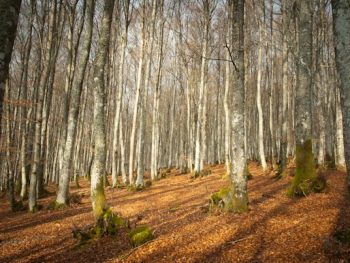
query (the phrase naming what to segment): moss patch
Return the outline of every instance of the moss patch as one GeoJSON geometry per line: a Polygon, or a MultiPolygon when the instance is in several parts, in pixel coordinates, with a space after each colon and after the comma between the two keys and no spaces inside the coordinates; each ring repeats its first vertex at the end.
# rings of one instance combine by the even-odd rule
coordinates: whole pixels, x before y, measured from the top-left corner
{"type": "Polygon", "coordinates": [[[210,200],[210,204],[213,206],[224,207],[224,198],[227,196],[231,189],[231,187],[225,187],[227,188],[223,188],[211,195],[210,200]]]}
{"type": "Polygon", "coordinates": [[[131,230],[129,234],[130,240],[133,246],[136,247],[141,245],[152,239],[153,239],[153,234],[151,230],[147,225],[143,225],[143,226],[136,227],[135,229],[131,230]]]}
{"type": "Polygon", "coordinates": [[[103,214],[98,218],[96,223],[94,226],[83,229],[74,228],[72,231],[73,236],[78,242],[78,246],[83,245],[92,240],[97,239],[101,237],[106,235],[114,237],[118,232],[119,229],[128,227],[128,222],[122,218],[117,215],[113,213],[114,212],[110,209],[105,210],[103,214]]]}
{"type": "Polygon", "coordinates": [[[296,145],[296,166],[295,175],[292,181],[292,183],[288,190],[287,195],[290,197],[301,196],[305,196],[313,192],[313,185],[315,185],[315,180],[317,180],[316,167],[315,169],[314,157],[312,151],[312,140],[308,140],[302,144],[296,145]]]}
{"type": "Polygon", "coordinates": [[[248,209],[248,205],[247,196],[242,193],[243,194],[239,194],[235,191],[237,191],[233,185],[230,186],[222,189],[215,193],[211,195],[210,200],[210,210],[213,211],[217,210],[217,208],[224,211],[228,212],[241,213],[246,212],[248,209]]]}

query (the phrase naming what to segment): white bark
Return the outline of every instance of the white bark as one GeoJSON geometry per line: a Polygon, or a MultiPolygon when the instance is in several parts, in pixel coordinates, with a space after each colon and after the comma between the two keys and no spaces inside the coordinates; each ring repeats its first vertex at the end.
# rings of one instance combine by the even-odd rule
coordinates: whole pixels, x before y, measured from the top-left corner
{"type": "MultiPolygon", "coordinates": [[[[258,112],[258,137],[259,151],[260,161],[264,172],[265,170],[266,172],[267,167],[265,155],[264,144],[264,128],[263,115],[261,99],[261,87],[262,65],[263,45],[262,40],[263,42],[263,31],[260,19],[262,18],[260,16],[258,17],[259,31],[258,56],[257,69],[258,70],[257,77],[257,93],[256,100],[258,112]]],[[[259,9],[261,8],[259,3],[259,9]]],[[[261,14],[261,12],[258,13],[261,14]]]]}

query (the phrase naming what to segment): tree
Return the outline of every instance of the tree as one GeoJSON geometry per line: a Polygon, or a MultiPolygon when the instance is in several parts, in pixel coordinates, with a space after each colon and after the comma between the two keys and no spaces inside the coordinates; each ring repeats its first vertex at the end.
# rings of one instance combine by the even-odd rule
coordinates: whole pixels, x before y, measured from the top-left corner
{"type": "Polygon", "coordinates": [[[262,8],[263,10],[264,6],[263,2],[259,1],[257,8],[260,11],[256,13],[258,14],[257,20],[259,31],[258,55],[257,68],[258,73],[257,74],[257,91],[256,100],[258,112],[258,118],[259,122],[258,129],[258,135],[259,153],[260,161],[264,171],[266,171],[267,167],[265,156],[264,143],[264,127],[263,114],[261,96],[261,84],[262,74],[263,52],[263,46],[264,48],[263,35],[264,33],[262,24],[261,20],[263,15],[262,8]]]}
{"type": "Polygon", "coordinates": [[[21,0],[1,0],[0,3],[0,116],[2,116],[5,91],[6,80],[8,79],[9,66],[11,59],[14,41],[15,39],[18,20],[21,4],[21,0]]]}
{"type": "Polygon", "coordinates": [[[203,41],[201,60],[201,68],[199,90],[198,106],[197,117],[196,134],[195,159],[194,176],[197,177],[203,168],[203,155],[205,154],[204,150],[205,148],[203,144],[204,140],[203,136],[205,136],[205,122],[204,124],[206,118],[205,113],[205,109],[206,81],[206,73],[208,61],[207,59],[209,40],[209,32],[211,20],[211,6],[210,1],[206,0],[202,0],[203,8],[203,22],[204,24],[203,41]]]}
{"type": "MultiPolygon", "coordinates": [[[[128,31],[130,20],[129,16],[130,2],[129,0],[125,0],[123,3],[124,11],[124,21],[125,23],[123,32],[120,37],[122,42],[121,49],[119,69],[118,76],[118,88],[119,86],[116,105],[116,109],[114,121],[113,135],[112,164],[112,186],[115,187],[117,183],[117,166],[118,160],[116,155],[118,147],[118,139],[121,143],[121,155],[124,160],[124,146],[120,137],[122,137],[122,124],[120,119],[122,106],[123,95],[124,73],[125,56],[128,40],[128,31]],[[121,133],[118,138],[118,132],[121,133]]],[[[123,183],[125,184],[128,182],[125,173],[124,162],[121,162],[123,177],[123,183]]]]}
{"type": "Polygon", "coordinates": [[[233,134],[231,143],[232,147],[232,166],[230,176],[231,185],[228,192],[224,198],[223,198],[225,211],[226,210],[239,213],[247,210],[248,206],[247,180],[246,159],[245,146],[244,148],[245,132],[244,126],[245,118],[245,90],[244,79],[245,75],[244,62],[244,0],[233,0],[229,2],[232,15],[232,63],[235,65],[234,80],[232,87],[232,94],[231,98],[232,104],[232,110],[231,114],[232,124],[232,130],[233,134]]]}
{"type": "Polygon", "coordinates": [[[41,138],[42,134],[42,129],[43,111],[45,95],[45,90],[47,86],[52,65],[53,61],[52,62],[54,35],[54,28],[56,24],[57,14],[57,1],[53,1],[49,7],[50,13],[49,20],[48,35],[46,43],[46,52],[44,60],[42,67],[42,71],[40,75],[37,90],[36,99],[37,107],[35,116],[36,124],[35,122],[33,149],[33,158],[34,162],[32,166],[31,174],[30,178],[29,199],[28,206],[29,204],[29,211],[34,212],[37,208],[36,200],[39,195],[39,190],[41,186],[42,170],[42,158],[41,160],[42,142],[41,138]]]}
{"type": "Polygon", "coordinates": [[[296,122],[296,171],[289,192],[289,196],[308,194],[312,189],[312,184],[316,177],[316,171],[314,161],[312,146],[312,131],[311,127],[312,113],[312,108],[311,90],[312,84],[311,80],[312,68],[312,8],[311,3],[304,1],[297,1],[298,33],[298,40],[297,69],[297,78],[295,114],[296,122]]]}
{"type": "Polygon", "coordinates": [[[70,175],[73,156],[73,152],[75,144],[76,138],[78,117],[79,113],[80,101],[83,85],[84,78],[90,51],[92,36],[93,21],[95,4],[95,0],[86,0],[86,27],[84,33],[84,40],[80,59],[77,65],[77,71],[74,77],[73,83],[70,94],[70,105],[68,115],[68,122],[66,140],[63,154],[63,158],[62,167],[60,170],[60,175],[59,186],[56,201],[58,205],[67,205],[68,200],[69,182],[70,175]]]}
{"type": "Polygon", "coordinates": [[[350,189],[350,117],[350,2],[347,0],[332,0],[333,20],[333,30],[335,41],[335,45],[336,63],[337,69],[340,79],[340,89],[341,105],[343,117],[344,145],[345,151],[345,158],[347,170],[348,178],[348,188],[350,189]]]}
{"type": "Polygon", "coordinates": [[[107,208],[106,198],[104,191],[105,164],[106,162],[106,136],[105,107],[106,101],[105,94],[104,71],[110,39],[110,30],[115,0],[105,0],[104,5],[101,31],[98,45],[98,49],[94,63],[93,80],[94,102],[94,115],[93,120],[94,142],[95,147],[94,150],[94,156],[91,173],[91,197],[93,210],[95,218],[98,221],[103,215],[107,208]]]}

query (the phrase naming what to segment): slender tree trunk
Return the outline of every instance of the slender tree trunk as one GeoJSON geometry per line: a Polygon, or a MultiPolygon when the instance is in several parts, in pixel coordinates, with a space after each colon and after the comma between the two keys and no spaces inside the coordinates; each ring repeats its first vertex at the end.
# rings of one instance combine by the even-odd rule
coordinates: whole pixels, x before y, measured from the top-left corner
{"type": "Polygon", "coordinates": [[[94,63],[94,116],[93,120],[94,140],[95,148],[91,174],[91,198],[94,215],[97,221],[101,217],[107,208],[106,199],[104,192],[103,182],[105,174],[106,152],[106,138],[105,115],[105,105],[106,101],[105,96],[104,70],[106,62],[108,49],[110,40],[110,30],[115,0],[105,0],[103,14],[102,24],[100,36],[98,44],[98,49],[94,63]]]}
{"type": "Polygon", "coordinates": [[[55,23],[55,18],[57,10],[56,2],[55,0],[52,4],[50,12],[49,33],[47,42],[46,51],[46,55],[43,67],[43,71],[40,76],[39,85],[37,89],[37,105],[36,109],[35,120],[36,120],[34,133],[33,152],[33,156],[34,162],[32,168],[30,179],[29,196],[29,211],[34,212],[37,208],[36,204],[37,192],[37,187],[38,181],[41,165],[41,142],[42,120],[43,107],[45,92],[46,84],[47,86],[50,70],[50,63],[52,54],[53,32],[53,27],[55,23]]]}
{"type": "Polygon", "coordinates": [[[350,4],[349,0],[332,0],[333,16],[333,30],[335,38],[335,43],[336,63],[337,69],[340,79],[340,93],[342,110],[344,138],[345,158],[347,170],[348,178],[348,187],[350,188],[350,117],[350,47],[350,4]]]}
{"type": "Polygon", "coordinates": [[[147,42],[147,60],[145,70],[145,79],[143,93],[143,97],[141,102],[140,113],[140,122],[138,152],[138,160],[137,175],[136,186],[143,186],[144,182],[143,178],[144,174],[145,145],[144,141],[145,141],[146,110],[146,106],[149,87],[150,80],[151,76],[151,66],[153,49],[154,43],[155,27],[157,7],[157,0],[152,0],[152,12],[151,19],[150,24],[151,22],[151,27],[149,35],[149,39],[147,42]]]}
{"type": "Polygon", "coordinates": [[[197,177],[201,171],[203,167],[202,166],[202,155],[204,154],[203,150],[202,139],[203,134],[202,129],[206,129],[203,125],[203,112],[205,91],[206,79],[205,81],[206,76],[207,58],[209,37],[210,15],[209,4],[210,6],[209,0],[203,1],[204,13],[205,20],[204,31],[203,36],[204,36],[202,49],[201,68],[201,74],[200,78],[198,106],[197,117],[196,138],[195,159],[194,176],[197,177]]]}
{"type": "MultiPolygon", "coordinates": [[[[225,143],[225,158],[226,172],[227,176],[230,176],[231,168],[232,170],[231,163],[230,154],[231,142],[230,144],[231,138],[231,119],[229,105],[229,91],[231,87],[230,78],[231,73],[230,66],[230,62],[228,61],[224,64],[226,64],[225,83],[224,101],[225,121],[225,140],[224,145],[225,143]]],[[[227,52],[226,59],[229,60],[230,58],[230,52],[228,49],[227,52]]],[[[228,45],[229,41],[227,41],[228,45]]]]}
{"type": "Polygon", "coordinates": [[[95,4],[95,0],[86,0],[86,25],[82,50],[81,58],[78,65],[78,70],[75,75],[71,91],[69,112],[68,113],[68,122],[66,140],[63,154],[63,158],[62,167],[60,171],[60,175],[59,186],[56,201],[58,204],[62,204],[66,205],[68,203],[69,185],[69,180],[70,176],[74,149],[76,138],[78,119],[79,113],[80,101],[85,73],[89,57],[92,37],[93,20],[95,4]]]}
{"type": "Polygon", "coordinates": [[[132,122],[132,126],[130,135],[129,160],[129,183],[132,184],[134,183],[134,174],[133,176],[134,168],[135,143],[137,124],[137,119],[140,103],[140,95],[142,87],[141,85],[142,83],[143,68],[144,64],[145,42],[145,17],[143,17],[142,20],[142,35],[141,42],[140,46],[141,46],[139,62],[138,69],[137,77],[136,94],[134,104],[134,109],[132,122]]]}
{"type": "MultiPolygon", "coordinates": [[[[128,41],[129,9],[129,0],[126,0],[124,4],[125,4],[125,27],[123,35],[121,37],[121,44],[122,42],[121,49],[120,60],[118,76],[118,86],[119,86],[117,99],[116,106],[116,112],[114,122],[113,138],[112,161],[112,186],[115,187],[117,183],[117,165],[118,161],[116,156],[118,145],[118,138],[120,142],[120,138],[118,136],[118,129],[120,133],[119,125],[121,125],[121,114],[123,94],[124,86],[123,88],[124,82],[124,66],[126,50],[128,41]]],[[[123,178],[123,183],[127,183],[127,179],[123,178]]],[[[123,168],[124,170],[124,161],[121,164],[123,168]]],[[[122,148],[125,146],[121,147],[122,148]]]]}
{"type": "Polygon", "coordinates": [[[280,154],[279,159],[280,157],[280,163],[279,167],[278,176],[281,176],[286,168],[287,158],[287,151],[288,139],[287,135],[288,125],[288,108],[287,110],[288,102],[288,47],[287,36],[289,20],[288,21],[287,0],[283,0],[281,9],[282,11],[282,28],[283,32],[282,37],[282,122],[281,137],[280,154]]]}
{"type": "Polygon", "coordinates": [[[343,169],[346,167],[345,162],[344,142],[343,133],[343,121],[341,108],[340,101],[339,89],[337,87],[336,94],[336,99],[335,97],[336,103],[336,131],[336,164],[338,169],[343,169]]]}
{"type": "MultiPolygon", "coordinates": [[[[158,178],[159,153],[159,110],[160,92],[162,76],[163,49],[164,31],[164,23],[162,20],[161,33],[159,43],[158,66],[157,79],[155,87],[153,104],[154,106],[152,116],[152,136],[151,157],[151,179],[154,180],[158,178]]],[[[160,7],[163,8],[163,0],[160,7]]]]}
{"type": "MultiPolygon", "coordinates": [[[[256,100],[258,112],[258,135],[259,151],[260,161],[264,172],[265,170],[266,172],[267,167],[265,155],[264,144],[264,126],[263,115],[261,97],[261,86],[262,66],[263,44],[263,32],[262,23],[260,20],[261,18],[259,14],[258,18],[259,32],[258,54],[257,69],[258,67],[257,80],[257,93],[256,100]]],[[[262,8],[259,3],[259,9],[262,8]]],[[[260,15],[263,12],[259,12],[260,15]]]]}

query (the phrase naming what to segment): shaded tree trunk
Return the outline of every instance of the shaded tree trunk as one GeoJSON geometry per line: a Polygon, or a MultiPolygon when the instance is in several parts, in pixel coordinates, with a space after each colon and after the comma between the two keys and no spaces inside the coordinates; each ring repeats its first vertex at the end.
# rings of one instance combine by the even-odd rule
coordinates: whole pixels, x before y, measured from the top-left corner
{"type": "Polygon", "coordinates": [[[350,117],[350,4],[349,0],[332,0],[333,16],[333,30],[335,39],[335,43],[336,63],[337,69],[340,79],[340,94],[342,111],[343,123],[344,138],[345,158],[347,170],[348,178],[348,187],[350,188],[350,117]]]}

